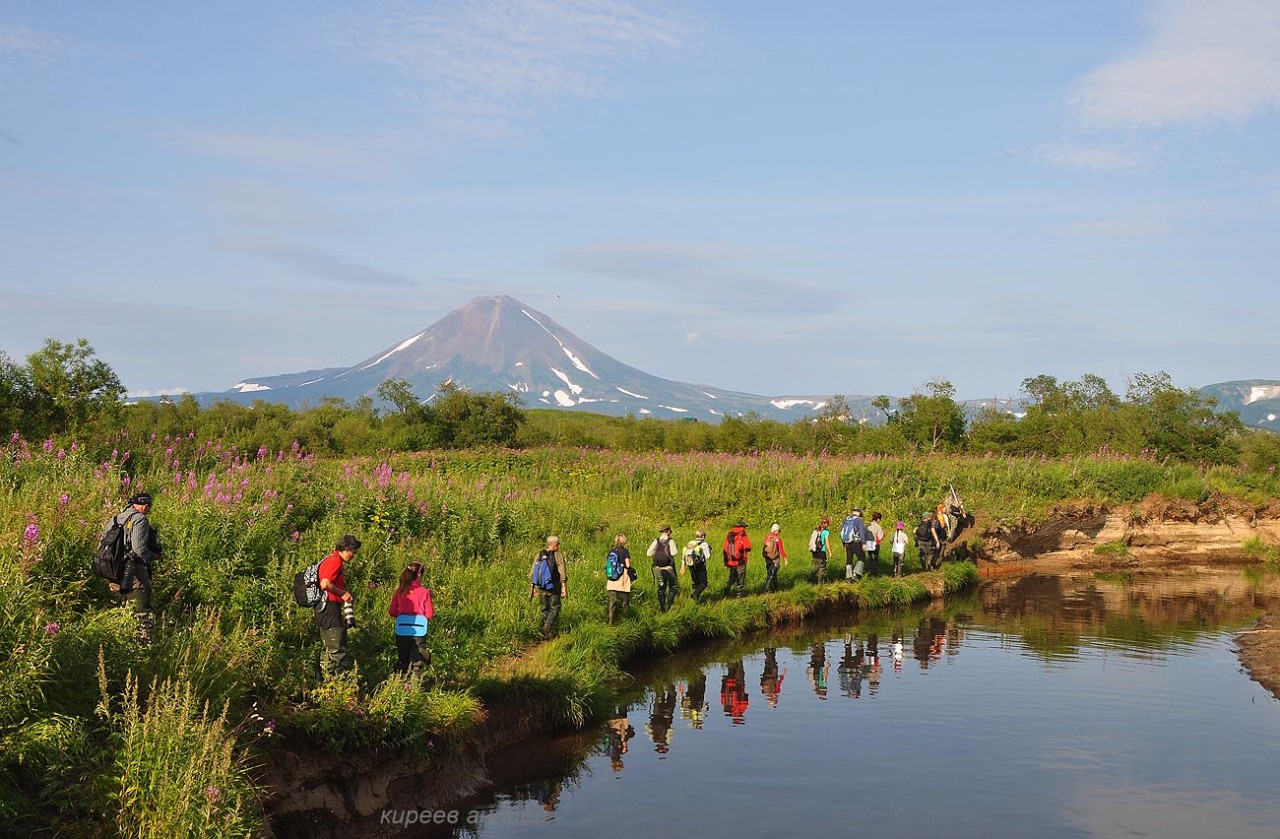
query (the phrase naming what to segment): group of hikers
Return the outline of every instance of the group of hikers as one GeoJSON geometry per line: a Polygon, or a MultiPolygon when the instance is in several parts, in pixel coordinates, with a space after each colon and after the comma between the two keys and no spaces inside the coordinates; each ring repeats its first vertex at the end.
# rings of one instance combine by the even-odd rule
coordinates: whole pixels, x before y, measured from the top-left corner
{"type": "MultiPolygon", "coordinates": [[[[876,511],[864,522],[861,508],[854,508],[841,524],[837,537],[844,548],[846,581],[879,574],[882,543],[888,538],[893,577],[901,576],[910,541],[914,541],[922,570],[939,569],[945,546],[956,534],[965,514],[952,489],[951,500],[926,513],[909,534],[905,522],[897,521],[891,533],[886,532],[882,514],[876,511]]],[[[154,624],[151,601],[151,581],[154,563],[164,550],[148,518],[154,498],[146,492],[132,496],[127,507],[106,523],[94,564],[95,571],[108,579],[112,593],[133,607],[140,638],[149,643],[154,624]],[[113,541],[116,562],[109,562],[113,541]]],[[[325,558],[299,574],[294,587],[300,603],[312,607],[322,643],[321,674],[348,670],[348,630],[354,627],[353,597],[346,584],[345,567],[362,547],[359,538],[344,534],[325,558]],[[314,595],[306,600],[297,591],[309,572],[314,595]]],[[[415,560],[403,568],[387,611],[394,620],[398,673],[419,675],[432,658],[425,639],[434,611],[430,590],[422,584],[423,564],[415,560]]],[[[670,526],[662,526],[644,553],[650,560],[660,612],[669,610],[679,594],[681,577],[687,574],[692,581],[691,594],[694,603],[703,603],[712,551],[703,528],[680,548],[670,526]]],[[[567,566],[558,536],[548,537],[529,570],[530,599],[539,599],[539,630],[544,638],[552,639],[568,586],[567,566]]],[[[617,534],[606,558],[607,623],[611,625],[629,610],[633,585],[637,577],[625,534],[617,534]]],[[[727,572],[724,597],[746,595],[747,567],[753,547],[745,520],[739,520],[729,529],[719,549],[727,572]]],[[[823,516],[810,535],[808,546],[812,562],[810,583],[824,584],[833,550],[830,517],[823,516]]],[[[777,591],[779,566],[789,562],[779,523],[773,523],[761,544],[765,592],[777,591]]]]}

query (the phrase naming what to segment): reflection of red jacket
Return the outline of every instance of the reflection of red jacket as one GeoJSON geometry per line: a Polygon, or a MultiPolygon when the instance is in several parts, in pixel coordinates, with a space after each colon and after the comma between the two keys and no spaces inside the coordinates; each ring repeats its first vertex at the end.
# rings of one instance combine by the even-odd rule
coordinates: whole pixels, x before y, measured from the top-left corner
{"type": "Polygon", "coordinates": [[[740,723],[744,721],[744,716],[749,704],[749,698],[743,686],[736,678],[726,677],[723,683],[721,695],[721,702],[723,710],[734,718],[734,723],[740,723]]]}
{"type": "Polygon", "coordinates": [[[726,536],[722,548],[725,565],[729,567],[734,567],[747,564],[748,554],[752,547],[744,526],[734,525],[726,536]]]}

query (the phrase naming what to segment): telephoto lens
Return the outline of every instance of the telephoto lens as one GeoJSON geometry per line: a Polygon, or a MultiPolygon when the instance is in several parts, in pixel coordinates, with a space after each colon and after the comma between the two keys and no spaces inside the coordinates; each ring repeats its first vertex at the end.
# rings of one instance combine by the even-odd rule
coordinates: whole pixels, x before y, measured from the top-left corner
{"type": "Polygon", "coordinates": [[[345,626],[348,629],[353,629],[355,626],[355,622],[353,605],[349,602],[344,602],[342,606],[342,614],[345,626]]]}

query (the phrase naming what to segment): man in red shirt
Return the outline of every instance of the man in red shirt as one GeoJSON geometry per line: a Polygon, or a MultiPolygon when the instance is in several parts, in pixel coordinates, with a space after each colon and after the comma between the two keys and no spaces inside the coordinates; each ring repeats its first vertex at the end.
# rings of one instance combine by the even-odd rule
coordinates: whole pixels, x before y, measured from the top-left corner
{"type": "Polygon", "coordinates": [[[326,594],[316,612],[316,618],[324,648],[321,659],[321,671],[324,676],[347,670],[350,666],[347,657],[347,624],[343,616],[343,605],[353,602],[352,594],[347,590],[343,564],[352,560],[362,544],[354,535],[345,535],[338,540],[333,552],[320,562],[318,572],[319,586],[326,594]]]}

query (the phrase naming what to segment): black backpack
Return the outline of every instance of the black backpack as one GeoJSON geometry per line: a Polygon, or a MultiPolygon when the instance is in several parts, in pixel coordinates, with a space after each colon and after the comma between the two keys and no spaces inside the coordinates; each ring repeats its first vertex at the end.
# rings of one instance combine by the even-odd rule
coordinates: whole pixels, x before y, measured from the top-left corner
{"type": "Polygon", "coordinates": [[[305,568],[297,573],[294,578],[293,589],[295,601],[299,607],[308,608],[314,608],[321,603],[325,593],[320,589],[318,572],[320,563],[318,562],[305,568]]]}
{"type": "Polygon", "coordinates": [[[934,526],[931,520],[920,522],[916,529],[915,538],[918,544],[927,544],[932,547],[934,543],[934,526]]]}
{"type": "Polygon", "coordinates": [[[118,583],[122,579],[129,550],[127,546],[127,536],[132,526],[134,515],[129,515],[122,524],[118,515],[112,518],[109,525],[103,534],[92,558],[91,565],[93,572],[98,576],[110,582],[118,583]]]}

